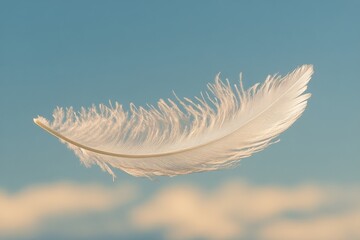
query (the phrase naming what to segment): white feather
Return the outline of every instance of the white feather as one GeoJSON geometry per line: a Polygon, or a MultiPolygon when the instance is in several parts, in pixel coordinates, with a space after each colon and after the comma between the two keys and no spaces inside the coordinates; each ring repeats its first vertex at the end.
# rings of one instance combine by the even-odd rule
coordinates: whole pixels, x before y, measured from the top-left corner
{"type": "Polygon", "coordinates": [[[122,106],[117,103],[108,107],[102,104],[86,109],[82,108],[80,112],[75,112],[72,107],[65,110],[58,108],[54,110],[52,123],[40,116],[34,120],[35,123],[67,144],[87,167],[95,163],[115,177],[110,167],[118,168],[134,176],[149,176],[164,175],[171,176],[195,172],[215,170],[231,166],[256,152],[265,148],[282,132],[289,128],[304,111],[310,94],[304,94],[313,71],[312,65],[303,65],[284,77],[276,76],[268,76],[263,84],[257,84],[245,91],[240,78],[240,85],[230,86],[229,81],[223,82],[217,75],[213,84],[208,84],[208,90],[194,101],[187,98],[181,100],[175,95],[178,104],[170,99],[166,101],[160,99],[156,107],[149,105],[145,108],[130,104],[130,112],[124,111],[122,106]]]}

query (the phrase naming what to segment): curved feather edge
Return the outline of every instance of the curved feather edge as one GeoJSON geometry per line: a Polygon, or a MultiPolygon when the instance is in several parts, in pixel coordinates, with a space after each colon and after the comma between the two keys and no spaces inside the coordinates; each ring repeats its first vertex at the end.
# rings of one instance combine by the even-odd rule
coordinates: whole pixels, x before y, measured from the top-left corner
{"type": "Polygon", "coordinates": [[[134,176],[145,176],[149,177],[161,175],[173,176],[187,173],[215,170],[232,166],[242,159],[262,150],[272,143],[277,136],[291,126],[301,115],[306,107],[310,93],[304,94],[313,72],[313,65],[303,65],[284,77],[278,76],[268,76],[263,84],[257,84],[245,91],[240,77],[240,84],[231,86],[227,79],[224,83],[217,74],[214,83],[206,85],[209,89],[194,100],[186,98],[181,99],[175,95],[176,101],[159,99],[157,106],[137,107],[130,103],[130,111],[125,111],[119,103],[95,106],[75,112],[72,107],[65,109],[59,107],[54,110],[52,123],[40,116],[34,119],[35,123],[65,143],[80,159],[85,166],[96,164],[115,177],[114,173],[109,166],[120,169],[134,176]]]}

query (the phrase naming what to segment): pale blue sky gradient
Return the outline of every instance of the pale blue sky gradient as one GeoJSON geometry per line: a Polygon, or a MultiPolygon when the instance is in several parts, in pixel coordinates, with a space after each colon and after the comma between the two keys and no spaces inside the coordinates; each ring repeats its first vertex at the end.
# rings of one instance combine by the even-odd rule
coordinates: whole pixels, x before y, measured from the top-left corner
{"type": "Polygon", "coordinates": [[[222,179],[230,177],[240,177],[256,184],[293,184],[301,182],[313,182],[355,184],[360,183],[359,139],[360,133],[360,80],[359,75],[360,53],[360,1],[140,1],[0,1],[0,187],[12,192],[32,184],[55,182],[61,180],[84,182],[99,182],[112,186],[112,178],[95,166],[89,169],[83,167],[73,153],[57,140],[35,125],[31,120],[39,114],[51,119],[52,110],[57,106],[80,108],[110,101],[117,101],[127,107],[130,102],[140,105],[153,104],[160,98],[170,98],[172,89],[180,96],[192,97],[205,89],[206,84],[212,81],[217,73],[235,83],[242,71],[246,87],[263,81],[267,75],[276,73],[285,74],[302,64],[314,64],[315,73],[307,91],[313,94],[304,115],[287,131],[280,136],[281,142],[241,162],[240,166],[234,169],[169,178],[158,178],[155,182],[142,178],[135,178],[116,170],[117,181],[135,182],[149,191],[175,181],[197,182],[209,187],[222,179]]]}
{"type": "MultiPolygon", "coordinates": [[[[137,104],[154,103],[160,98],[170,97],[173,89],[181,96],[192,97],[204,89],[207,82],[212,81],[216,73],[222,72],[222,76],[237,82],[239,72],[243,71],[245,84],[249,86],[264,79],[267,74],[279,73],[284,74],[305,63],[314,64],[315,73],[308,89],[313,95],[304,116],[281,137],[281,142],[243,162],[238,168],[217,173],[197,174],[186,178],[198,178],[202,181],[229,175],[243,176],[259,182],[294,182],[309,179],[323,181],[360,181],[360,177],[357,173],[360,167],[359,156],[360,112],[358,108],[360,83],[358,69],[360,58],[359,1],[332,2],[308,1],[295,2],[285,1],[183,1],[170,3],[166,1],[57,1],[2,1],[0,11],[0,107],[2,112],[0,127],[1,137],[0,148],[0,181],[3,186],[12,189],[33,182],[51,181],[66,178],[84,181],[95,180],[110,181],[109,177],[96,167],[89,170],[82,167],[76,157],[55,139],[34,125],[31,119],[39,114],[50,118],[53,109],[57,106],[73,106],[78,109],[82,106],[117,101],[127,106],[131,101],[137,104]]],[[[123,172],[117,172],[119,179],[128,178],[123,172]]]]}

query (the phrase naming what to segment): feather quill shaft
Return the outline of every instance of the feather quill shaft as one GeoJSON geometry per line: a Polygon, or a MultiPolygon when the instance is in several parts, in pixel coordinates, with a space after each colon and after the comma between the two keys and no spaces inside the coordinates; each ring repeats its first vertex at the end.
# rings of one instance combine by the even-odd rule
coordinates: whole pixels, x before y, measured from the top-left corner
{"type": "Polygon", "coordinates": [[[208,84],[209,92],[201,93],[201,97],[195,97],[195,101],[187,98],[181,99],[174,94],[178,104],[171,99],[158,101],[157,107],[150,105],[146,108],[140,107],[130,104],[130,112],[124,111],[121,105],[117,103],[108,107],[104,105],[94,106],[88,109],[82,108],[80,112],[75,112],[71,107],[65,110],[61,108],[55,109],[52,123],[40,116],[33,120],[36,124],[65,143],[80,159],[87,166],[97,164],[104,170],[115,176],[109,165],[122,170],[134,176],[149,176],[164,175],[171,176],[193,172],[208,171],[233,166],[241,159],[250,156],[254,153],[263,149],[272,143],[273,139],[292,125],[305,109],[310,94],[304,94],[313,71],[312,65],[303,65],[284,77],[278,76],[268,76],[263,84],[257,84],[245,91],[240,77],[240,86],[230,86],[229,81],[222,82],[217,74],[214,84],[208,84]]]}

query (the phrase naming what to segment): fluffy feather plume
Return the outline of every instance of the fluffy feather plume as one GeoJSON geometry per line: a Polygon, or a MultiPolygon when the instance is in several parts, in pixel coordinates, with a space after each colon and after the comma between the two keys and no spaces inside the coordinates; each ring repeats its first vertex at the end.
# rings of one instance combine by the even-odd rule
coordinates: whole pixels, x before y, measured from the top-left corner
{"type": "Polygon", "coordinates": [[[40,116],[34,120],[35,123],[59,139],[75,152],[85,166],[96,164],[115,177],[113,172],[109,166],[120,169],[134,176],[150,176],[164,175],[171,176],[195,172],[216,170],[234,165],[244,158],[267,147],[279,134],[287,129],[298,119],[305,109],[310,93],[304,94],[313,71],[312,65],[303,65],[284,77],[278,76],[268,76],[263,84],[257,84],[245,91],[241,79],[239,85],[231,86],[228,81],[222,82],[218,74],[213,84],[208,84],[208,92],[203,93],[193,101],[187,98],[181,99],[175,95],[176,101],[170,99],[158,101],[157,107],[149,105],[145,108],[130,104],[130,111],[124,111],[122,105],[118,104],[107,106],[101,104],[88,109],[82,108],[80,112],[75,112],[72,107],[66,109],[58,108],[54,110],[52,123],[40,116]]]}

